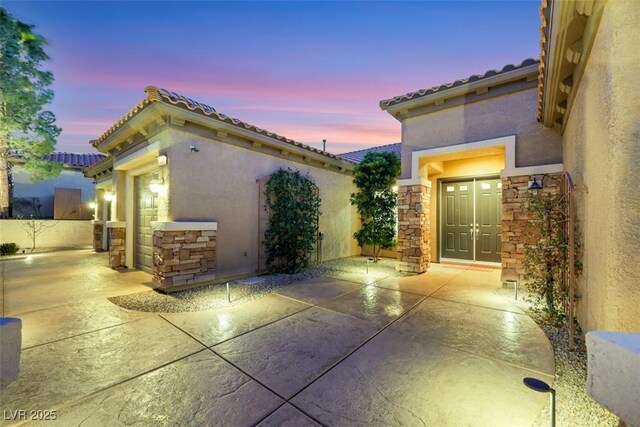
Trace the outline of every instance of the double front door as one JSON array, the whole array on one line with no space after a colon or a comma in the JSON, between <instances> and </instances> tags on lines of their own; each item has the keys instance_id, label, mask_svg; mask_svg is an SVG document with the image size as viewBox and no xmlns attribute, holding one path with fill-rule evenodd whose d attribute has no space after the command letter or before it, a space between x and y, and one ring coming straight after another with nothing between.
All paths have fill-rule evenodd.
<instances>
[{"instance_id":1,"label":"double front door","mask_svg":"<svg viewBox=\"0 0 640 427\"><path fill-rule=\"evenodd\" d=\"M467 179L463 181L452 181L442 182L440 195L441 199L441 257L447 259L490 262L501 262L501 207L502 189L501 180L497 178L483 179Z\"/></svg>"}]
</instances>

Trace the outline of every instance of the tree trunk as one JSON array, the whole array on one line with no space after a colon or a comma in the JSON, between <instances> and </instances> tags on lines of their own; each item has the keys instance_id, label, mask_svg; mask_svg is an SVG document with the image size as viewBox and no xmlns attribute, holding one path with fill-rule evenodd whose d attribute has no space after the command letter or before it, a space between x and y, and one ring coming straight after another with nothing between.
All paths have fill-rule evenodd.
<instances>
[{"instance_id":1,"label":"tree trunk","mask_svg":"<svg viewBox=\"0 0 640 427\"><path fill-rule=\"evenodd\" d=\"M5 142L2 139L2 135L0 135L0 219L5 219L9 217L9 178L8 149Z\"/></svg>"}]
</instances>

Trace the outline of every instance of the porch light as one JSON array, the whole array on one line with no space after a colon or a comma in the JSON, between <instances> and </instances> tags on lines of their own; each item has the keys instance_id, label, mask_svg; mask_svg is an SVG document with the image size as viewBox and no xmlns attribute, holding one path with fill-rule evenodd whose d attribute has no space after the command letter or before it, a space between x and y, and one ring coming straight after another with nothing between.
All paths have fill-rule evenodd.
<instances>
[{"instance_id":1,"label":"porch light","mask_svg":"<svg viewBox=\"0 0 640 427\"><path fill-rule=\"evenodd\" d=\"M158 166L163 167L161 166L166 166L167 164L168 159L166 155L161 155L157 157L157 162Z\"/></svg>"},{"instance_id":2,"label":"porch light","mask_svg":"<svg viewBox=\"0 0 640 427\"><path fill-rule=\"evenodd\" d=\"M96 207L96 203L92 201L90 202L89 203L89 208L91 209L95 209Z\"/></svg>"},{"instance_id":3,"label":"porch light","mask_svg":"<svg viewBox=\"0 0 640 427\"><path fill-rule=\"evenodd\" d=\"M154 193L158 193L162 191L164 187L164 181L161 177L160 179L156 179L152 180L149 187L150 191Z\"/></svg>"},{"instance_id":4,"label":"porch light","mask_svg":"<svg viewBox=\"0 0 640 427\"><path fill-rule=\"evenodd\" d=\"M115 195L111 192L105 192L104 196L104 200L109 202L113 200L115 197Z\"/></svg>"}]
</instances>

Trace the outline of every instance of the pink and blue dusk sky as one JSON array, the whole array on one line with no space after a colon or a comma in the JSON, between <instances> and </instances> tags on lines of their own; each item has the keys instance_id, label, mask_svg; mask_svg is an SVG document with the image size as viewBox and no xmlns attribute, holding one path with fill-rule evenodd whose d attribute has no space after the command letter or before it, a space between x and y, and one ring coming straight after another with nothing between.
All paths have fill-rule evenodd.
<instances>
[{"instance_id":1,"label":"pink and blue dusk sky","mask_svg":"<svg viewBox=\"0 0 640 427\"><path fill-rule=\"evenodd\" d=\"M27 2L3 1L3 6L19 19L36 26L36 32L48 39L51 59L45 66L55 74L55 100L49 107L63 131L58 141L57 151L92 152L88 141L99 136L145 96L143 90L148 85L163 87L212 106L217 111L318 148L328 139L327 151L339 153L400 141L400 124L377 106L380 100L484 72L539 55L539 0L528 1L366 2L57 2Z\"/></svg>"}]
</instances>

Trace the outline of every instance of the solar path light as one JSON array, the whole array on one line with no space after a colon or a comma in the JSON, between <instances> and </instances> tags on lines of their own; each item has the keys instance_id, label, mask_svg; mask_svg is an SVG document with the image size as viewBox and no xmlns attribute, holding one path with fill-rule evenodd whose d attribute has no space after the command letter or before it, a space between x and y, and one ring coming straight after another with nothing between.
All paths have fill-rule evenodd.
<instances>
[{"instance_id":1,"label":"solar path light","mask_svg":"<svg viewBox=\"0 0 640 427\"><path fill-rule=\"evenodd\" d=\"M538 392L545 393L550 393L551 406L550 411L550 419L551 427L555 427L555 390L549 386L546 382L535 378L529 377L523 379L524 385L533 390Z\"/></svg>"}]
</instances>

